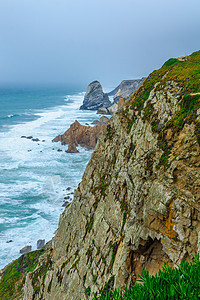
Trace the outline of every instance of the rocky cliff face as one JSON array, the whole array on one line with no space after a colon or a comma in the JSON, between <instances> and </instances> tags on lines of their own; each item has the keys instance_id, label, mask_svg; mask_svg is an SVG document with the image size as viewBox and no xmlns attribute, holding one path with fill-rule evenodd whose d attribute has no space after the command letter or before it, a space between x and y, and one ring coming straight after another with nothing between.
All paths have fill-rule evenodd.
<instances>
[{"instance_id":1,"label":"rocky cliff face","mask_svg":"<svg viewBox=\"0 0 200 300\"><path fill-rule=\"evenodd\" d=\"M80 184L75 192L74 200L65 210L60 218L59 226L50 246L40 258L36 268L26 276L23 300L36 299L92 299L93 295L105 287L113 287L122 288L133 285L144 267L154 275L165 262L175 265L180 263L181 259L190 260L192 255L200 251L200 112L200 51L188 57L183 61L172 59L166 62L160 70L153 72L133 95L112 118L98 140L97 145Z\"/></svg>"},{"instance_id":2,"label":"rocky cliff face","mask_svg":"<svg viewBox=\"0 0 200 300\"><path fill-rule=\"evenodd\" d=\"M111 103L107 94L104 93L101 84L97 81L92 81L94 82L90 83L87 89L84 99L83 104L80 108L80 109L85 110L97 110L102 107L106 107L110 105Z\"/></svg>"},{"instance_id":3,"label":"rocky cliff face","mask_svg":"<svg viewBox=\"0 0 200 300\"><path fill-rule=\"evenodd\" d=\"M114 90L107 94L110 96L114 96L113 97L114 102L119 102L117 101L121 98L125 98L125 99L129 98L134 91L139 88L142 83L145 79L144 77L140 79L130 80L123 80Z\"/></svg>"}]
</instances>

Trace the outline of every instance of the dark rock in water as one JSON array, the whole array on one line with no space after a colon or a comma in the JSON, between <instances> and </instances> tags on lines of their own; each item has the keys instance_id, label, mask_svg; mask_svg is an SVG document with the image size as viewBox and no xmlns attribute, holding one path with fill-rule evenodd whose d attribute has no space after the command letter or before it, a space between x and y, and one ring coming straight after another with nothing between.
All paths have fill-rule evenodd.
<instances>
[{"instance_id":1,"label":"dark rock in water","mask_svg":"<svg viewBox=\"0 0 200 300\"><path fill-rule=\"evenodd\" d=\"M98 110L99 108L104 106L105 107L109 106L111 103L107 94L104 93L101 84L97 81L92 81L94 82L90 83L87 89L84 99L83 104L80 108L80 109L85 110Z\"/></svg>"},{"instance_id":2,"label":"dark rock in water","mask_svg":"<svg viewBox=\"0 0 200 300\"><path fill-rule=\"evenodd\" d=\"M32 139L34 137L32 136L29 136L25 138L29 139Z\"/></svg>"},{"instance_id":3,"label":"dark rock in water","mask_svg":"<svg viewBox=\"0 0 200 300\"><path fill-rule=\"evenodd\" d=\"M21 138L26 138L26 136L21 136Z\"/></svg>"},{"instance_id":4,"label":"dark rock in water","mask_svg":"<svg viewBox=\"0 0 200 300\"><path fill-rule=\"evenodd\" d=\"M26 151L30 152L33 150L30 149Z\"/></svg>"},{"instance_id":5,"label":"dark rock in water","mask_svg":"<svg viewBox=\"0 0 200 300\"><path fill-rule=\"evenodd\" d=\"M37 138L32 138L32 141L39 142L37 141L41 141Z\"/></svg>"},{"instance_id":6,"label":"dark rock in water","mask_svg":"<svg viewBox=\"0 0 200 300\"><path fill-rule=\"evenodd\" d=\"M6 243L10 243L14 241L13 240L10 240L6 241Z\"/></svg>"},{"instance_id":7,"label":"dark rock in water","mask_svg":"<svg viewBox=\"0 0 200 300\"><path fill-rule=\"evenodd\" d=\"M63 198L66 200L70 199L70 196L67 196Z\"/></svg>"},{"instance_id":8,"label":"dark rock in water","mask_svg":"<svg viewBox=\"0 0 200 300\"><path fill-rule=\"evenodd\" d=\"M44 247L45 243L45 239L39 239L37 242L37 249L42 249L40 248Z\"/></svg>"},{"instance_id":9,"label":"dark rock in water","mask_svg":"<svg viewBox=\"0 0 200 300\"><path fill-rule=\"evenodd\" d=\"M67 201L63 203L65 204L62 205L62 207L66 207L70 202Z\"/></svg>"},{"instance_id":10,"label":"dark rock in water","mask_svg":"<svg viewBox=\"0 0 200 300\"><path fill-rule=\"evenodd\" d=\"M89 126L89 124L87 123L84 124L87 126Z\"/></svg>"},{"instance_id":11,"label":"dark rock in water","mask_svg":"<svg viewBox=\"0 0 200 300\"><path fill-rule=\"evenodd\" d=\"M59 152L62 152L62 150L60 149L56 150Z\"/></svg>"},{"instance_id":12,"label":"dark rock in water","mask_svg":"<svg viewBox=\"0 0 200 300\"><path fill-rule=\"evenodd\" d=\"M32 247L33 246L27 246L23 247L20 251L21 254L27 253L31 251Z\"/></svg>"},{"instance_id":13,"label":"dark rock in water","mask_svg":"<svg viewBox=\"0 0 200 300\"><path fill-rule=\"evenodd\" d=\"M71 192L71 195L75 194L73 193L75 192Z\"/></svg>"},{"instance_id":14,"label":"dark rock in water","mask_svg":"<svg viewBox=\"0 0 200 300\"><path fill-rule=\"evenodd\" d=\"M42 142L45 142L45 140L42 140Z\"/></svg>"},{"instance_id":15,"label":"dark rock in water","mask_svg":"<svg viewBox=\"0 0 200 300\"><path fill-rule=\"evenodd\" d=\"M68 149L64 151L67 153L79 153L78 149L77 149L75 144L74 143L70 143L68 146Z\"/></svg>"},{"instance_id":16,"label":"dark rock in water","mask_svg":"<svg viewBox=\"0 0 200 300\"><path fill-rule=\"evenodd\" d=\"M71 187L69 187L65 189L68 191L71 190Z\"/></svg>"}]
</instances>

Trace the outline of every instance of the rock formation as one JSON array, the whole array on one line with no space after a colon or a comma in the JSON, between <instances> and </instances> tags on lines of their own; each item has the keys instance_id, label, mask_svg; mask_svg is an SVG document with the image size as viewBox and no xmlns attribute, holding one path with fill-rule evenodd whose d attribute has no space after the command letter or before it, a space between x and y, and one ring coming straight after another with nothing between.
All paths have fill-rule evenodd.
<instances>
[{"instance_id":1,"label":"rock formation","mask_svg":"<svg viewBox=\"0 0 200 300\"><path fill-rule=\"evenodd\" d=\"M80 109L85 110L97 110L101 107L106 107L110 105L111 103L107 94L104 93L101 84L97 81L92 81L94 82L90 83L87 89L84 99L83 104L80 108Z\"/></svg>"},{"instance_id":2,"label":"rock formation","mask_svg":"<svg viewBox=\"0 0 200 300\"><path fill-rule=\"evenodd\" d=\"M107 126L100 136L90 161L84 173L82 180L74 194L74 201L66 207L60 218L59 226L53 239L45 248L44 253L40 253L31 263L32 269L24 272L21 278L26 278L23 293L23 300L56 299L92 299L94 295L106 286L110 288L116 287L121 289L133 285L144 267L152 274L156 273L165 261L174 266L183 260L191 260L191 255L200 251L200 103L200 91L200 59L200 51L190 55L186 61L170 60L165 63L161 69L150 74L141 86L111 119ZM10 265L1 272L1 284L7 274L15 265ZM15 281L15 293L22 293L21 282L19 286Z\"/></svg>"},{"instance_id":3,"label":"rock formation","mask_svg":"<svg viewBox=\"0 0 200 300\"><path fill-rule=\"evenodd\" d=\"M69 153L79 153L78 149L77 149L75 144L74 143L70 143L68 146L68 149L64 152Z\"/></svg>"},{"instance_id":4,"label":"rock formation","mask_svg":"<svg viewBox=\"0 0 200 300\"><path fill-rule=\"evenodd\" d=\"M123 80L114 90L107 94L110 96L114 96L113 97L114 102L119 102L117 101L121 98L125 98L125 99L129 98L134 91L139 88L142 83L145 79L144 76L143 78L134 80Z\"/></svg>"},{"instance_id":5,"label":"rock formation","mask_svg":"<svg viewBox=\"0 0 200 300\"><path fill-rule=\"evenodd\" d=\"M70 145L68 150L71 151L76 148L73 147L79 145L88 149L94 149L98 138L101 133L105 127L105 121L99 125L96 125L92 127L91 126L87 126L81 125L77 120L72 124L71 124L69 129L62 135L60 135L53 139L53 142L57 142L59 141L64 145L68 144ZM107 121L109 120L108 118Z\"/></svg>"}]
</instances>

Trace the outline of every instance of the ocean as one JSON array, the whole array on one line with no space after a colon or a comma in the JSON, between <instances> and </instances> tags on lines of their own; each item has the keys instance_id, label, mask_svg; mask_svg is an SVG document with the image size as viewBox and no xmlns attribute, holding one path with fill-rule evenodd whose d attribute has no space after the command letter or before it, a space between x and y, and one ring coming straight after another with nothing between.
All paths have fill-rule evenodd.
<instances>
[{"instance_id":1,"label":"ocean","mask_svg":"<svg viewBox=\"0 0 200 300\"><path fill-rule=\"evenodd\" d=\"M54 233L58 226L59 217L64 209L63 205L65 201L64 197L73 198L73 191L81 180L85 168L91 156L92 152L79 147L80 153L71 154L65 152L68 146L63 146L59 143L53 143L52 139L58 135L63 133L69 128L70 124L77 120L82 124L91 124L92 121L99 118L95 111L80 111L79 108L83 101L84 93L70 91L64 88L1 88L0 89L0 268L2 268L7 264L20 256L20 251L24 246L31 245L33 250L37 250L37 240L44 239L46 243L53 237ZM33 141L32 139L22 138L22 136L30 136L40 141ZM60 148L62 151L56 151Z\"/></svg>"}]
</instances>

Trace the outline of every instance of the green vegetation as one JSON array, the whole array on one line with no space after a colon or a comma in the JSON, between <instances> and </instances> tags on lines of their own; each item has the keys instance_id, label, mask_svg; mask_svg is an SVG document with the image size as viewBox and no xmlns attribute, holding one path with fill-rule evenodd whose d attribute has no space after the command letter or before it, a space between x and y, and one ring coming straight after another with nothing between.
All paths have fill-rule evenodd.
<instances>
[{"instance_id":1,"label":"green vegetation","mask_svg":"<svg viewBox=\"0 0 200 300\"><path fill-rule=\"evenodd\" d=\"M25 282L25 277L27 273L33 271L36 267L38 264L38 260L40 256L44 253L44 249L40 249L42 250L34 251L30 252L23 255L18 259L14 261L7 266L3 272L0 283L0 299L10 299L8 300L16 299L21 298L20 297L22 293L22 288Z\"/></svg>"},{"instance_id":2,"label":"green vegetation","mask_svg":"<svg viewBox=\"0 0 200 300\"><path fill-rule=\"evenodd\" d=\"M143 284L136 283L136 285L122 292L115 290L113 292L112 288L105 290L101 291L100 295L93 298L93 300L107 300L111 299L116 300L148 300L152 299L157 300L184 300L188 299L195 300L200 299L200 266L199 255L193 258L193 263L181 262L180 266L176 268L171 267L167 264L154 276L150 276L148 272L144 270L139 281Z\"/></svg>"}]
</instances>

